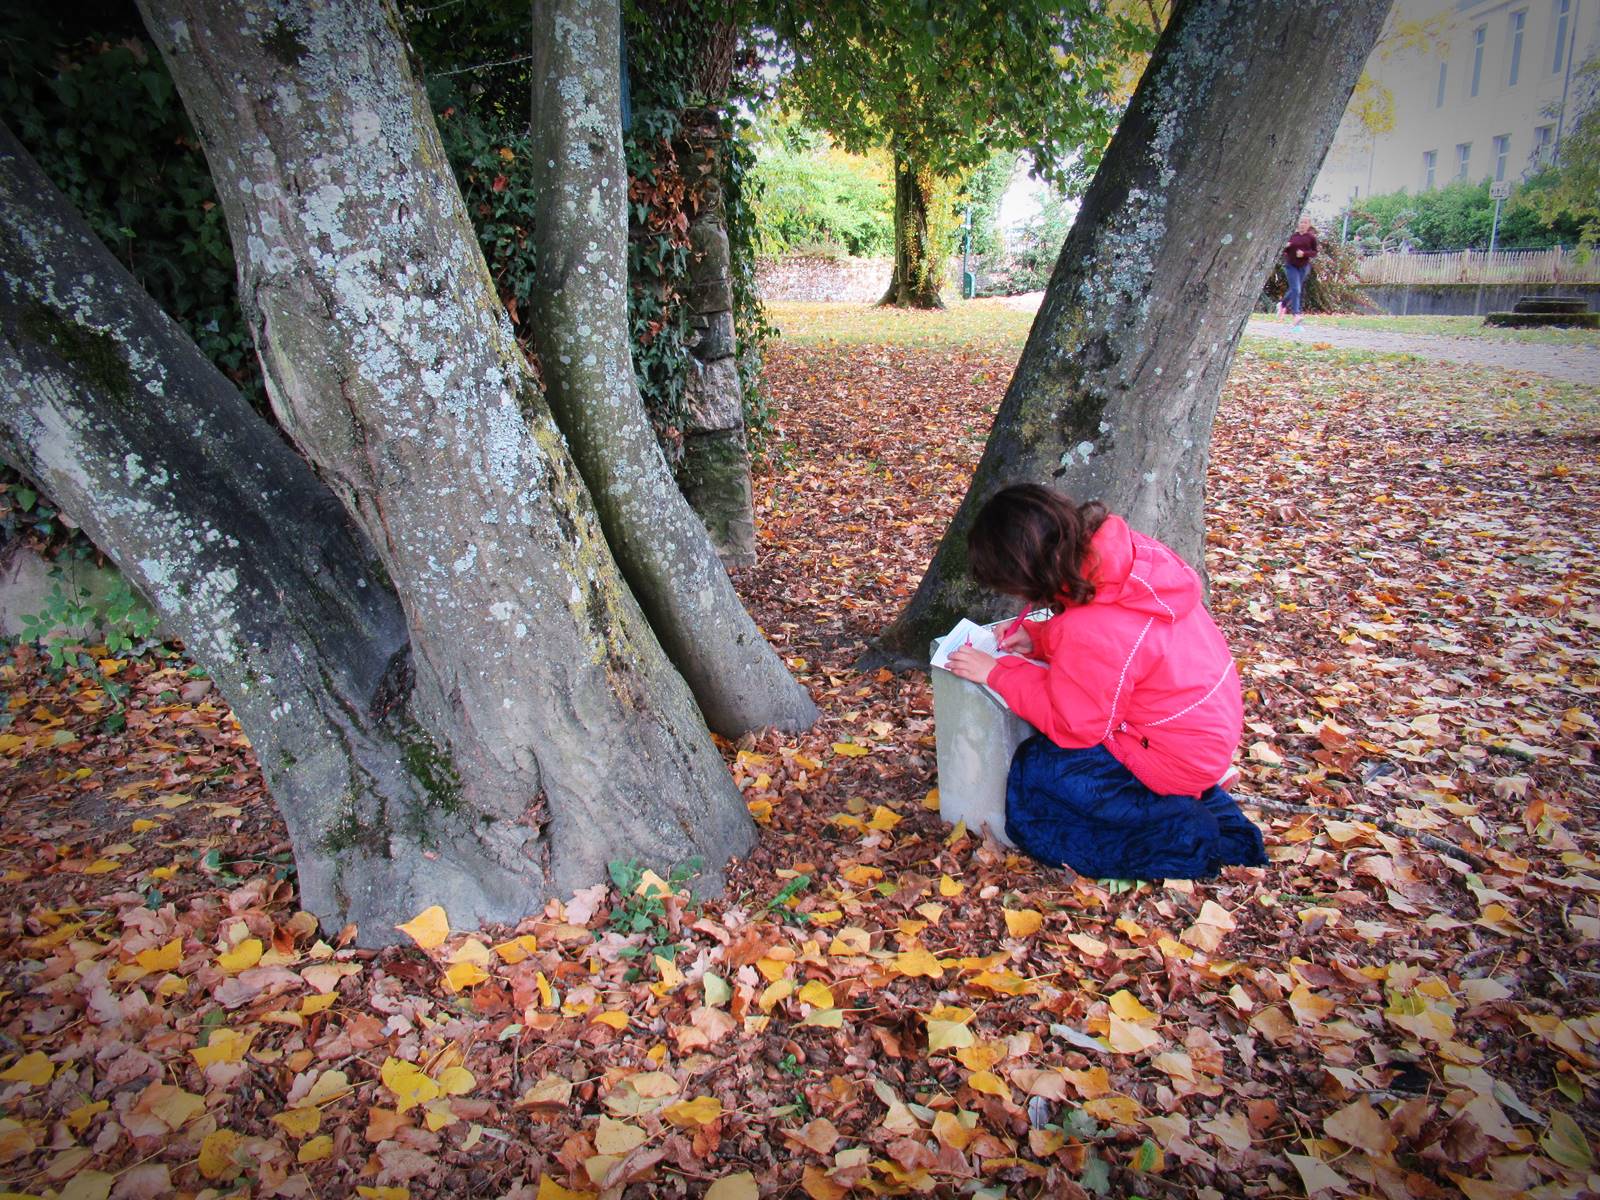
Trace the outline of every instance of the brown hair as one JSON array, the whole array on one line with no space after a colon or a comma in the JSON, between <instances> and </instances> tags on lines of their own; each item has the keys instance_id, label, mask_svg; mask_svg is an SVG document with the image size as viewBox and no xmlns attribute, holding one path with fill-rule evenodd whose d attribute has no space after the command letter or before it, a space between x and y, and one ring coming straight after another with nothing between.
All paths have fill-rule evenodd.
<instances>
[{"instance_id":1,"label":"brown hair","mask_svg":"<svg viewBox=\"0 0 1600 1200\"><path fill-rule=\"evenodd\" d=\"M1078 506L1060 491L1034 484L1021 484L1003 488L983 504L967 536L969 566L974 579L987 588L1040 605L1082 605L1093 599L1091 539L1109 513L1103 504L1091 501Z\"/></svg>"}]
</instances>

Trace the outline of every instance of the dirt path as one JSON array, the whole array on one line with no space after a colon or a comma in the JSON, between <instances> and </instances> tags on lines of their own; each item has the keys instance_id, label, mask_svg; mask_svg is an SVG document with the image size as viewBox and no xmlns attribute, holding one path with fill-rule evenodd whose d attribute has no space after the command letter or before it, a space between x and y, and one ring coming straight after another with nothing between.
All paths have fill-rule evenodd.
<instances>
[{"instance_id":1,"label":"dirt path","mask_svg":"<svg viewBox=\"0 0 1600 1200\"><path fill-rule=\"evenodd\" d=\"M1298 330L1271 317L1252 316L1245 332L1260 337L1390 353L1410 354L1433 360L1532 373L1572 383L1600 386L1600 348L1538 344L1345 328L1312 323Z\"/></svg>"}]
</instances>

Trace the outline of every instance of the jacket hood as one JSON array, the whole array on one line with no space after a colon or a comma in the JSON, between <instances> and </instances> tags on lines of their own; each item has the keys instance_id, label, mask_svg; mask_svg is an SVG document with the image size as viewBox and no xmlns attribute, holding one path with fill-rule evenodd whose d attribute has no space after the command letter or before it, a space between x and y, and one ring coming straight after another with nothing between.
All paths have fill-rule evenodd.
<instances>
[{"instance_id":1,"label":"jacket hood","mask_svg":"<svg viewBox=\"0 0 1600 1200\"><path fill-rule=\"evenodd\" d=\"M1096 587L1095 604L1111 604L1172 623L1201 603L1200 577L1180 557L1158 541L1134 533L1121 517L1109 514L1095 534L1091 544L1095 559L1091 566L1091 578Z\"/></svg>"}]
</instances>

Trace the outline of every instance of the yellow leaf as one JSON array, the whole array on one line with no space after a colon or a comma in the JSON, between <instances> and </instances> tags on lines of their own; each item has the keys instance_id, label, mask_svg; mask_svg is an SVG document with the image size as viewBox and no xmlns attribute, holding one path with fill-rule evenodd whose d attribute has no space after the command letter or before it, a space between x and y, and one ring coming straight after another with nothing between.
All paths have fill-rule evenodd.
<instances>
[{"instance_id":1,"label":"yellow leaf","mask_svg":"<svg viewBox=\"0 0 1600 1200\"><path fill-rule=\"evenodd\" d=\"M252 937L244 940L232 950L219 955L216 963L226 974L236 974L254 966L260 961L265 947L260 939Z\"/></svg>"},{"instance_id":2,"label":"yellow leaf","mask_svg":"<svg viewBox=\"0 0 1600 1200\"><path fill-rule=\"evenodd\" d=\"M877 831L890 831L902 821L903 817L885 806L880 805L875 808L873 816L867 827Z\"/></svg>"},{"instance_id":3,"label":"yellow leaf","mask_svg":"<svg viewBox=\"0 0 1600 1200\"><path fill-rule=\"evenodd\" d=\"M181 939L174 939L159 947L143 950L134 957L137 965L148 971L174 971L181 963Z\"/></svg>"},{"instance_id":4,"label":"yellow leaf","mask_svg":"<svg viewBox=\"0 0 1600 1200\"><path fill-rule=\"evenodd\" d=\"M775 1006L789 996L795 990L795 985L792 979L784 978L771 983L764 991L758 1000L758 1006L763 1013L770 1013Z\"/></svg>"},{"instance_id":5,"label":"yellow leaf","mask_svg":"<svg viewBox=\"0 0 1600 1200\"><path fill-rule=\"evenodd\" d=\"M1153 1020L1157 1015L1145 1007L1130 991L1123 988L1109 997L1109 1004L1113 1013L1127 1021L1140 1021Z\"/></svg>"},{"instance_id":6,"label":"yellow leaf","mask_svg":"<svg viewBox=\"0 0 1600 1200\"><path fill-rule=\"evenodd\" d=\"M1006 1083L990 1071L985 1070L975 1072L968 1078L967 1083L973 1090L998 1097L1009 1103L1012 1099L1010 1090Z\"/></svg>"},{"instance_id":7,"label":"yellow leaf","mask_svg":"<svg viewBox=\"0 0 1600 1200\"><path fill-rule=\"evenodd\" d=\"M1043 915L1036 910L1029 909L1019 910L1002 909L1006 925L1010 936L1019 938L1031 936L1041 928L1043 923Z\"/></svg>"},{"instance_id":8,"label":"yellow leaf","mask_svg":"<svg viewBox=\"0 0 1600 1200\"><path fill-rule=\"evenodd\" d=\"M942 1019L935 1019L930 1017L927 1022L928 1028L928 1053L934 1053L944 1050L972 1046L976 1039L969 1027L964 1022Z\"/></svg>"},{"instance_id":9,"label":"yellow leaf","mask_svg":"<svg viewBox=\"0 0 1600 1200\"><path fill-rule=\"evenodd\" d=\"M871 948L871 934L861 927L848 926L839 930L831 942L828 951L830 956L850 957L867 955Z\"/></svg>"},{"instance_id":10,"label":"yellow leaf","mask_svg":"<svg viewBox=\"0 0 1600 1200\"><path fill-rule=\"evenodd\" d=\"M508 965L514 965L527 959L538 947L537 940L529 935L523 935L494 946L493 951Z\"/></svg>"},{"instance_id":11,"label":"yellow leaf","mask_svg":"<svg viewBox=\"0 0 1600 1200\"><path fill-rule=\"evenodd\" d=\"M1107 1039L1113 1051L1128 1054L1137 1053L1161 1044L1162 1039L1157 1033L1131 1021L1125 1020L1113 1014L1110 1019Z\"/></svg>"},{"instance_id":12,"label":"yellow leaf","mask_svg":"<svg viewBox=\"0 0 1600 1200\"><path fill-rule=\"evenodd\" d=\"M278 1125L291 1137L303 1138L315 1132L320 1128L321 1118L321 1111L314 1106L308 1107L303 1106L288 1109L275 1115L271 1118Z\"/></svg>"},{"instance_id":13,"label":"yellow leaf","mask_svg":"<svg viewBox=\"0 0 1600 1200\"><path fill-rule=\"evenodd\" d=\"M1293 990L1288 998L1289 1005L1298 1023L1305 1025L1314 1025L1328 1018L1337 1009L1334 1000L1314 994L1304 984L1300 984Z\"/></svg>"},{"instance_id":14,"label":"yellow leaf","mask_svg":"<svg viewBox=\"0 0 1600 1200\"><path fill-rule=\"evenodd\" d=\"M331 1068L320 1075L310 1089L302 1103L310 1105L322 1105L340 1096L349 1090L349 1079L345 1072Z\"/></svg>"},{"instance_id":15,"label":"yellow leaf","mask_svg":"<svg viewBox=\"0 0 1600 1200\"><path fill-rule=\"evenodd\" d=\"M752 1173L748 1172L740 1172L717 1180L704 1194L704 1200L759 1200L760 1190Z\"/></svg>"},{"instance_id":16,"label":"yellow leaf","mask_svg":"<svg viewBox=\"0 0 1600 1200\"><path fill-rule=\"evenodd\" d=\"M138 818L133 821L131 825L132 832L137 833L147 832L154 829L159 828L160 823L156 821L146 818Z\"/></svg>"},{"instance_id":17,"label":"yellow leaf","mask_svg":"<svg viewBox=\"0 0 1600 1200\"><path fill-rule=\"evenodd\" d=\"M839 1029L843 1027L843 1011L838 1008L816 1008L799 1023L804 1026Z\"/></svg>"},{"instance_id":18,"label":"yellow leaf","mask_svg":"<svg viewBox=\"0 0 1600 1200\"><path fill-rule=\"evenodd\" d=\"M516 1107L530 1107L538 1105L565 1105L569 1102L573 1089L572 1083L563 1077L553 1074L545 1074L516 1101Z\"/></svg>"},{"instance_id":19,"label":"yellow leaf","mask_svg":"<svg viewBox=\"0 0 1600 1200\"><path fill-rule=\"evenodd\" d=\"M425 1127L431 1132L435 1132L455 1122L457 1119L448 1102L443 1100L436 1100L425 1106L424 1117Z\"/></svg>"},{"instance_id":20,"label":"yellow leaf","mask_svg":"<svg viewBox=\"0 0 1600 1200\"><path fill-rule=\"evenodd\" d=\"M696 1127L708 1124L718 1118L723 1111L720 1100L714 1097L704 1096L689 1100L679 1101L662 1109L662 1115L672 1124L680 1128Z\"/></svg>"},{"instance_id":21,"label":"yellow leaf","mask_svg":"<svg viewBox=\"0 0 1600 1200\"><path fill-rule=\"evenodd\" d=\"M453 965L443 974L442 981L451 992L458 992L483 982L490 978L487 972L474 962L460 962Z\"/></svg>"},{"instance_id":22,"label":"yellow leaf","mask_svg":"<svg viewBox=\"0 0 1600 1200\"><path fill-rule=\"evenodd\" d=\"M396 1097L396 1110L401 1113L440 1096L440 1089L437 1083L413 1063L390 1057L382 1065L379 1073L383 1083Z\"/></svg>"},{"instance_id":23,"label":"yellow leaf","mask_svg":"<svg viewBox=\"0 0 1600 1200\"><path fill-rule=\"evenodd\" d=\"M629 1123L601 1115L595 1137L595 1148L599 1153L609 1155L625 1155L649 1139L645 1131Z\"/></svg>"},{"instance_id":24,"label":"yellow leaf","mask_svg":"<svg viewBox=\"0 0 1600 1200\"><path fill-rule=\"evenodd\" d=\"M557 1183L546 1175L541 1174L535 1200L593 1200L594 1193L571 1190Z\"/></svg>"},{"instance_id":25,"label":"yellow leaf","mask_svg":"<svg viewBox=\"0 0 1600 1200\"><path fill-rule=\"evenodd\" d=\"M939 790L936 786L925 796L922 805L925 810L930 811L938 811L940 807L940 794Z\"/></svg>"},{"instance_id":26,"label":"yellow leaf","mask_svg":"<svg viewBox=\"0 0 1600 1200\"><path fill-rule=\"evenodd\" d=\"M298 1163L303 1164L318 1162L330 1157L333 1152L333 1138L329 1135L324 1134L312 1138L306 1141L299 1147L296 1157Z\"/></svg>"},{"instance_id":27,"label":"yellow leaf","mask_svg":"<svg viewBox=\"0 0 1600 1200\"><path fill-rule=\"evenodd\" d=\"M647 898L664 899L674 894L671 886L656 873L652 870L646 869L642 873L634 891L635 895Z\"/></svg>"},{"instance_id":28,"label":"yellow leaf","mask_svg":"<svg viewBox=\"0 0 1600 1200\"><path fill-rule=\"evenodd\" d=\"M198 1168L206 1178L212 1180L232 1179L242 1172L242 1165L235 1161L234 1153L244 1139L238 1134L226 1129L219 1129L207 1135L202 1142L198 1158Z\"/></svg>"},{"instance_id":29,"label":"yellow leaf","mask_svg":"<svg viewBox=\"0 0 1600 1200\"><path fill-rule=\"evenodd\" d=\"M869 748L852 743L834 742L831 747L835 753L844 757L858 757L866 755L870 752Z\"/></svg>"},{"instance_id":30,"label":"yellow leaf","mask_svg":"<svg viewBox=\"0 0 1600 1200\"><path fill-rule=\"evenodd\" d=\"M607 1025L620 1032L628 1026L628 1015L622 1011L606 1011L598 1014L592 1018L593 1022Z\"/></svg>"},{"instance_id":31,"label":"yellow leaf","mask_svg":"<svg viewBox=\"0 0 1600 1200\"><path fill-rule=\"evenodd\" d=\"M336 992L327 992L329 993L309 995L303 998L299 1007L299 1012L303 1015L313 1015L327 1009L337 1002L338 997Z\"/></svg>"},{"instance_id":32,"label":"yellow leaf","mask_svg":"<svg viewBox=\"0 0 1600 1200\"><path fill-rule=\"evenodd\" d=\"M59 1200L106 1200L117 1176L94 1170L78 1171L59 1194ZM5 1195L21 1195L13 1192Z\"/></svg>"},{"instance_id":33,"label":"yellow leaf","mask_svg":"<svg viewBox=\"0 0 1600 1200\"><path fill-rule=\"evenodd\" d=\"M65 1118L67 1124L74 1132L82 1133L96 1114L108 1110L109 1102L105 1100L99 1100L81 1105L70 1111Z\"/></svg>"},{"instance_id":34,"label":"yellow leaf","mask_svg":"<svg viewBox=\"0 0 1600 1200\"><path fill-rule=\"evenodd\" d=\"M901 953L896 957L894 968L900 975L908 977L924 976L936 979L943 978L944 970L934 955L923 947L917 946L909 950Z\"/></svg>"},{"instance_id":35,"label":"yellow leaf","mask_svg":"<svg viewBox=\"0 0 1600 1200\"><path fill-rule=\"evenodd\" d=\"M212 1031L205 1046L193 1048L190 1052L197 1064L203 1069L217 1063L235 1063L242 1060L254 1037L254 1033L246 1034L225 1028L219 1028Z\"/></svg>"},{"instance_id":36,"label":"yellow leaf","mask_svg":"<svg viewBox=\"0 0 1600 1200\"><path fill-rule=\"evenodd\" d=\"M965 889L965 885L947 874L943 874L940 879L939 890L941 897L952 898L961 895Z\"/></svg>"},{"instance_id":37,"label":"yellow leaf","mask_svg":"<svg viewBox=\"0 0 1600 1200\"><path fill-rule=\"evenodd\" d=\"M809 980L800 990L798 998L803 1002L815 1008L831 1008L834 1004L834 998L831 990L819 980Z\"/></svg>"},{"instance_id":38,"label":"yellow leaf","mask_svg":"<svg viewBox=\"0 0 1600 1200\"><path fill-rule=\"evenodd\" d=\"M42 1086L50 1082L54 1075L55 1067L42 1051L34 1051L25 1055L0 1074L0 1081L25 1083L31 1086Z\"/></svg>"},{"instance_id":39,"label":"yellow leaf","mask_svg":"<svg viewBox=\"0 0 1600 1200\"><path fill-rule=\"evenodd\" d=\"M117 860L101 858L96 860L82 870L84 875L96 875L110 872L118 869L121 864Z\"/></svg>"},{"instance_id":40,"label":"yellow leaf","mask_svg":"<svg viewBox=\"0 0 1600 1200\"><path fill-rule=\"evenodd\" d=\"M422 950L431 950L442 944L449 935L448 919L442 906L433 905L408 922L395 927L410 936Z\"/></svg>"},{"instance_id":41,"label":"yellow leaf","mask_svg":"<svg viewBox=\"0 0 1600 1200\"><path fill-rule=\"evenodd\" d=\"M438 1073L436 1081L442 1093L449 1096L468 1095L476 1085L476 1079L472 1072L460 1066L451 1066Z\"/></svg>"}]
</instances>

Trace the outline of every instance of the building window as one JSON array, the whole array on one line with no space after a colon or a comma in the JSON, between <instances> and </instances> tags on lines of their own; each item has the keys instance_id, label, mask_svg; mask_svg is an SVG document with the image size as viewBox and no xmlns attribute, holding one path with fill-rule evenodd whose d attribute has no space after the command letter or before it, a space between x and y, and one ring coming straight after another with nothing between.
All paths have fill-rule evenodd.
<instances>
[{"instance_id":1,"label":"building window","mask_svg":"<svg viewBox=\"0 0 1600 1200\"><path fill-rule=\"evenodd\" d=\"M1520 58L1522 51L1527 12L1522 10L1509 14L1509 61L1508 86L1516 86L1520 71Z\"/></svg>"},{"instance_id":2,"label":"building window","mask_svg":"<svg viewBox=\"0 0 1600 1200\"><path fill-rule=\"evenodd\" d=\"M1476 97L1479 93L1486 36L1486 26L1479 26L1474 30L1473 39L1473 63L1470 84L1469 97Z\"/></svg>"},{"instance_id":3,"label":"building window","mask_svg":"<svg viewBox=\"0 0 1600 1200\"><path fill-rule=\"evenodd\" d=\"M1437 158L1437 151L1430 150L1423 153L1423 190L1432 190L1435 185Z\"/></svg>"},{"instance_id":4,"label":"building window","mask_svg":"<svg viewBox=\"0 0 1600 1200\"><path fill-rule=\"evenodd\" d=\"M1498 135L1493 140L1493 146L1495 158L1494 180L1498 182L1505 180L1507 163L1509 154L1510 135Z\"/></svg>"},{"instance_id":5,"label":"building window","mask_svg":"<svg viewBox=\"0 0 1600 1200\"><path fill-rule=\"evenodd\" d=\"M1558 74L1562 71L1565 60L1565 51L1572 0L1555 0L1555 47L1552 73Z\"/></svg>"},{"instance_id":6,"label":"building window","mask_svg":"<svg viewBox=\"0 0 1600 1200\"><path fill-rule=\"evenodd\" d=\"M1442 61L1439 65L1439 69L1435 108L1441 108L1445 102L1447 77L1447 62Z\"/></svg>"},{"instance_id":7,"label":"building window","mask_svg":"<svg viewBox=\"0 0 1600 1200\"><path fill-rule=\"evenodd\" d=\"M1467 180L1469 171L1471 151L1471 142L1457 144L1456 148L1458 163L1456 178L1460 180Z\"/></svg>"},{"instance_id":8,"label":"building window","mask_svg":"<svg viewBox=\"0 0 1600 1200\"><path fill-rule=\"evenodd\" d=\"M1554 135L1554 129L1552 125L1547 124L1536 127L1534 131L1534 146L1532 154L1532 159L1536 168L1547 166L1551 163Z\"/></svg>"}]
</instances>

